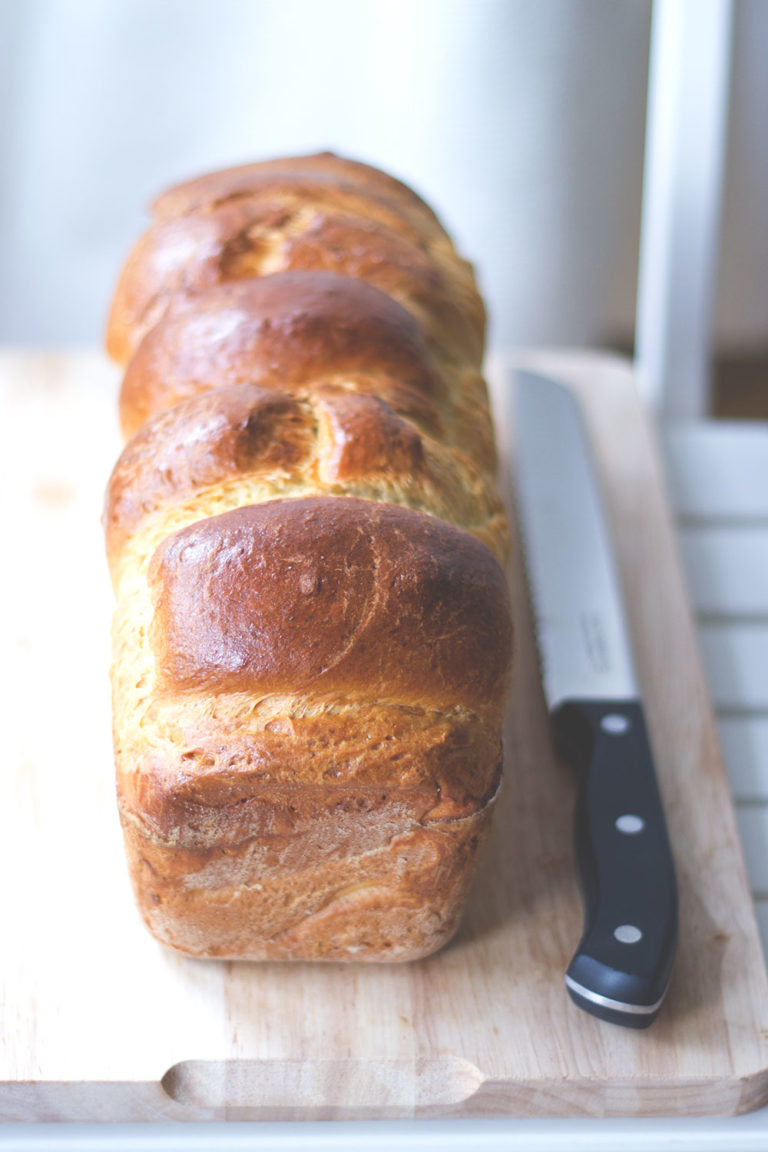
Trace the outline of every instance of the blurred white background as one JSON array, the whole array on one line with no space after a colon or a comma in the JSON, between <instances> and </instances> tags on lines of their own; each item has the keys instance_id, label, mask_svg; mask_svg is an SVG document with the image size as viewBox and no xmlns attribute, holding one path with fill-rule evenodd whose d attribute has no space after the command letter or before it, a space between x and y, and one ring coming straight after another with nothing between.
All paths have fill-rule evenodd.
<instances>
[{"instance_id":1,"label":"blurred white background","mask_svg":"<svg viewBox=\"0 0 768 1152\"><path fill-rule=\"evenodd\" d=\"M121 261L146 221L144 206L160 188L204 170L268 156L330 148L381 166L410 182L435 206L480 274L492 317L491 342L499 348L521 343L596 344L631 339L634 319L651 0L13 0L0 0L0 343L31 346L92 345L100 341L107 304ZM768 185L768 0L736 0L732 101L716 328L720 344L754 346L768 342L768 262L766 256Z\"/></svg>"}]
</instances>

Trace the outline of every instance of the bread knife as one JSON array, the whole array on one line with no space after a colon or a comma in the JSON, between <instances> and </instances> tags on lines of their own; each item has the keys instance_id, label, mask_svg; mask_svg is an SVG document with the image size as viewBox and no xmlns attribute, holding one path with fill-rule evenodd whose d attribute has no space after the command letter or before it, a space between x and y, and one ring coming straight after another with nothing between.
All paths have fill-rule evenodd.
<instances>
[{"instance_id":1,"label":"bread knife","mask_svg":"<svg viewBox=\"0 0 768 1152\"><path fill-rule=\"evenodd\" d=\"M516 372L516 484L517 504L541 659L543 684L558 752L578 770L579 782L575 816L575 844L584 902L584 932L564 978L574 1004L604 1020L635 1028L650 1026L662 1005L672 970L677 937L677 891L674 867L623 607L620 580L582 414L574 394L554 380L526 371Z\"/></svg>"}]
</instances>

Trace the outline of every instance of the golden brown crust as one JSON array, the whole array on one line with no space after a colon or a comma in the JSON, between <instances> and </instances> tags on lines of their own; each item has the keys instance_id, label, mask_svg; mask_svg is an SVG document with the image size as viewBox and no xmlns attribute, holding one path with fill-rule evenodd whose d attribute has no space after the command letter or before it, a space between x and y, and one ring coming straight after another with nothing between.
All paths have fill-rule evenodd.
<instances>
[{"instance_id":1,"label":"golden brown crust","mask_svg":"<svg viewBox=\"0 0 768 1152\"><path fill-rule=\"evenodd\" d=\"M262 473L282 479L296 473L297 468L314 450L316 436L313 415L306 405L289 393L243 384L203 394L161 413L145 424L126 446L113 471L107 491L104 520L110 566L114 568L122 548L149 514L236 475Z\"/></svg>"},{"instance_id":2,"label":"golden brown crust","mask_svg":"<svg viewBox=\"0 0 768 1152\"><path fill-rule=\"evenodd\" d=\"M339 483L367 476L387 475L420 480L428 470L424 441L418 429L398 415L388 403L378 396L349 392L320 391L317 400L317 407L327 420L329 431L329 449L319 468L325 481Z\"/></svg>"},{"instance_id":3,"label":"golden brown crust","mask_svg":"<svg viewBox=\"0 0 768 1152\"><path fill-rule=\"evenodd\" d=\"M115 578L125 547L150 520L164 514L166 532L172 528L166 512L199 502L199 514L190 511L190 520L222 510L211 503L208 494L215 489L231 506L280 496L289 484L294 495L327 493L383 499L413 507L453 522L477 535L504 562L508 538L501 501L464 453L442 445L396 411L396 407L413 408L412 397L388 380L362 377L346 380L348 390L315 379L311 386L288 393L245 383L200 394L150 418L128 444L116 464L108 487L104 518L108 559ZM375 387L395 405L377 396L351 389Z\"/></svg>"},{"instance_id":4,"label":"golden brown crust","mask_svg":"<svg viewBox=\"0 0 768 1152\"><path fill-rule=\"evenodd\" d=\"M417 707L449 708L458 702L478 713L498 714L506 692L506 669L512 629L505 575L488 550L471 536L443 522L405 508L347 498L314 497L243 507L195 524L167 538L153 556L148 577L154 603L153 643L159 678L165 688L251 693L257 697L292 692L400 702Z\"/></svg>"},{"instance_id":5,"label":"golden brown crust","mask_svg":"<svg viewBox=\"0 0 768 1152\"><path fill-rule=\"evenodd\" d=\"M248 711L241 696L219 696L215 705L216 723L211 723L211 702L200 692L192 698L157 697L151 710L153 727L163 740L139 746L135 734L119 716L119 780L122 811L150 838L200 852L211 851L211 820L216 824L215 848L233 847L257 834L276 836L294 832L300 820L303 839L319 812L328 812L336 823L344 812L350 816L349 834L358 815L384 804L405 806L421 824L466 818L484 806L499 788L500 740L496 720L458 708L437 710L399 704L336 702L318 699L310 710L288 697L271 697L267 708Z\"/></svg>"},{"instance_id":6,"label":"golden brown crust","mask_svg":"<svg viewBox=\"0 0 768 1152\"><path fill-rule=\"evenodd\" d=\"M385 376L411 397L414 410L424 409L432 398L445 396L446 387L415 319L390 297L361 280L326 272L291 272L227 283L196 296L194 305L165 316L143 339L125 372L120 399L121 422L126 436L133 435L148 417L200 392L246 381L280 388L344 375L365 373L375 363L377 376Z\"/></svg>"},{"instance_id":7,"label":"golden brown crust","mask_svg":"<svg viewBox=\"0 0 768 1152\"><path fill-rule=\"evenodd\" d=\"M177 298L191 297L222 283L292 270L333 272L361 279L383 290L415 315L431 345L443 348L447 356L480 364L484 345L485 314L471 270L446 241L431 245L396 219L370 209L363 215L349 198L334 201L330 193L319 201L299 188L275 190L271 198L254 196L228 201L208 209L160 221L137 242L121 273L108 322L107 347L112 358L126 364L145 334L160 321Z\"/></svg>"},{"instance_id":8,"label":"golden brown crust","mask_svg":"<svg viewBox=\"0 0 768 1152\"><path fill-rule=\"evenodd\" d=\"M157 197L151 208L156 220L167 220L273 189L286 184L307 188L311 182L324 193L337 197L340 190L354 190L362 195L361 203L366 210L372 200L384 203L420 231L448 238L432 209L413 190L390 175L360 162L340 157L330 152L302 157L287 157L253 163L205 174L168 190Z\"/></svg>"},{"instance_id":9,"label":"golden brown crust","mask_svg":"<svg viewBox=\"0 0 768 1152\"><path fill-rule=\"evenodd\" d=\"M479 372L485 317L470 266L457 255L436 216L409 188L363 164L324 154L248 165L199 178L161 195L155 205L155 224L130 253L109 318L108 350L127 364L120 415L129 440L111 476L104 513L108 556L117 595L112 673L118 798L132 880L145 923L159 939L191 955L248 959L409 960L431 953L454 934L501 780L501 718L509 679L512 627L503 569L508 533L493 477L495 454L485 385Z\"/></svg>"}]
</instances>

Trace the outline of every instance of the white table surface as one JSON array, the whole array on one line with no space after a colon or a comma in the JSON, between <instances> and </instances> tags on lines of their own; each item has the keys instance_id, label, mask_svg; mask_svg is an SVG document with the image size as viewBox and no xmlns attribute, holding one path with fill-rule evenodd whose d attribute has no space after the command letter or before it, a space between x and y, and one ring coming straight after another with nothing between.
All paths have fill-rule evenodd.
<instances>
[{"instance_id":1,"label":"white table surface","mask_svg":"<svg viewBox=\"0 0 768 1152\"><path fill-rule=\"evenodd\" d=\"M700 641L739 824L764 949L768 949L768 424L709 421L666 426L659 437L668 472L670 502L678 525L681 550L699 626ZM543 1152L614 1149L664 1152L668 1149L738 1152L743 1149L768 1149L768 1108L733 1119L523 1119L403 1122L170 1125L30 1124L0 1125L0 1146L4 1149L143 1149L257 1149L261 1150L426 1149L528 1149Z\"/></svg>"}]
</instances>

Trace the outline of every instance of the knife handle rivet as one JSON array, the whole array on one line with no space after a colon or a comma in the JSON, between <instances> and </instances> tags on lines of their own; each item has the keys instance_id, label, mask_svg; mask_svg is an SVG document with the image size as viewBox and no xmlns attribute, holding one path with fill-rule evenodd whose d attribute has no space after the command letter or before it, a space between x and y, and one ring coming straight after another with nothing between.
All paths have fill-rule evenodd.
<instances>
[{"instance_id":1,"label":"knife handle rivet","mask_svg":"<svg viewBox=\"0 0 768 1152\"><path fill-rule=\"evenodd\" d=\"M625 814L618 817L615 822L615 828L624 834L631 835L637 834L643 830L645 826L645 822L642 817L632 814Z\"/></svg>"},{"instance_id":2,"label":"knife handle rivet","mask_svg":"<svg viewBox=\"0 0 768 1152\"><path fill-rule=\"evenodd\" d=\"M617 735L625 733L630 728L630 722L626 716L616 713L609 713L602 718L601 723L601 728L606 732L613 735Z\"/></svg>"},{"instance_id":3,"label":"knife handle rivet","mask_svg":"<svg viewBox=\"0 0 768 1152\"><path fill-rule=\"evenodd\" d=\"M620 925L614 931L614 936L619 942L627 944L633 944L639 942L642 938L643 933L639 928L633 925Z\"/></svg>"}]
</instances>

